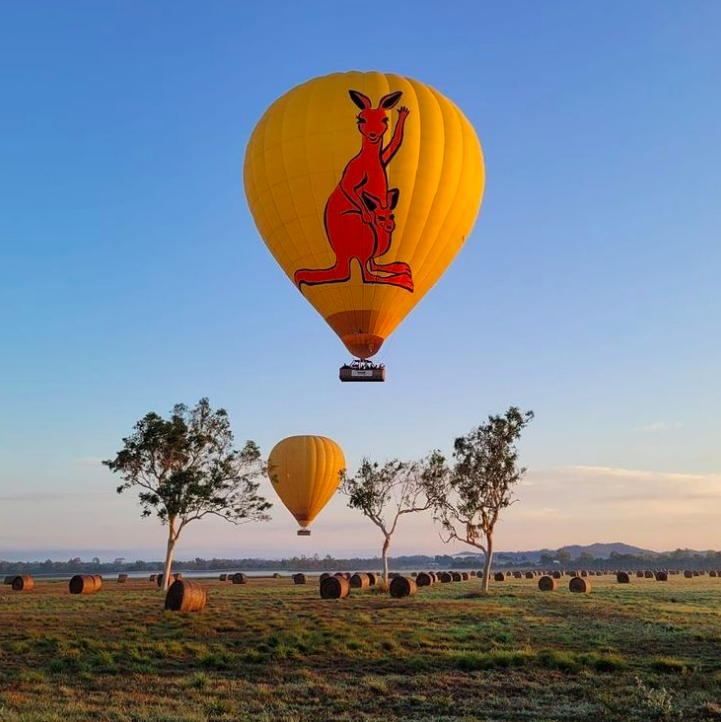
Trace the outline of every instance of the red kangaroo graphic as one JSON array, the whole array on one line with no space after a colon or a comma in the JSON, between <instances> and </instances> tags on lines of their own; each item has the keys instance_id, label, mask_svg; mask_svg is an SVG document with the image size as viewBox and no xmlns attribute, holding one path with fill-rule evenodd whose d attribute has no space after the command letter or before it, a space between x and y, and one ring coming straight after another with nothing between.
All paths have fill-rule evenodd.
<instances>
[{"instance_id":1,"label":"red kangaroo graphic","mask_svg":"<svg viewBox=\"0 0 721 722\"><path fill-rule=\"evenodd\" d=\"M358 129L362 136L361 150L346 165L339 183L331 194L325 206L324 224L327 237L337 259L332 267L324 269L301 269L295 272L294 281L301 290L303 284L311 285L344 282L351 277L351 260L359 262L363 282L394 285L412 292L413 283L411 270L407 263L399 262L383 264L377 260L390 249L395 220L392 211L397 206L399 189L388 189L386 168L401 146L405 121L410 111L405 107L399 107L398 118L391 141L383 148L383 137L388 128L389 120L388 113L400 100L403 91L392 92L382 97L377 108L373 108L370 99L360 92L352 90L348 94L361 111L357 117Z\"/></svg>"}]
</instances>

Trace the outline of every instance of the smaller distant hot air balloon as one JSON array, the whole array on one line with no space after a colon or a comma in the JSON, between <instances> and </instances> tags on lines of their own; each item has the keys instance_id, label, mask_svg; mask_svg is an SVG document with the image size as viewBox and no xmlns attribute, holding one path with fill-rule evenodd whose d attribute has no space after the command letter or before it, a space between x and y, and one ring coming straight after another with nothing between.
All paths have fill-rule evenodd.
<instances>
[{"instance_id":1,"label":"smaller distant hot air balloon","mask_svg":"<svg viewBox=\"0 0 721 722\"><path fill-rule=\"evenodd\" d=\"M340 473L345 467L345 458L342 450L337 443L327 437L307 435L289 437L279 442L272 450L269 457L268 475L281 501L296 519L301 528L297 533L301 536L310 536L308 527L337 490L340 482Z\"/></svg>"}]
</instances>

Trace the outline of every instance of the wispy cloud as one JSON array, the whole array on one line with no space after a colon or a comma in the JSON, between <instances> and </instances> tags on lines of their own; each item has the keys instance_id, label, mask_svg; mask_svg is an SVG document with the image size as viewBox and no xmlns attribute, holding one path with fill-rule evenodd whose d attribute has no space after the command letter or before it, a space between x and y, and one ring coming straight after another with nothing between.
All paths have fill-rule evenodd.
<instances>
[{"instance_id":1,"label":"wispy cloud","mask_svg":"<svg viewBox=\"0 0 721 722\"><path fill-rule=\"evenodd\" d=\"M709 509L708 500L721 501L721 473L701 474L697 473L660 471L601 466L586 466L581 465L555 468L536 472L534 492L543 495L547 503L552 500L560 509L585 503L614 505L617 511L625 509L637 513L697 514L706 515L716 510L716 505Z\"/></svg>"}]
</instances>

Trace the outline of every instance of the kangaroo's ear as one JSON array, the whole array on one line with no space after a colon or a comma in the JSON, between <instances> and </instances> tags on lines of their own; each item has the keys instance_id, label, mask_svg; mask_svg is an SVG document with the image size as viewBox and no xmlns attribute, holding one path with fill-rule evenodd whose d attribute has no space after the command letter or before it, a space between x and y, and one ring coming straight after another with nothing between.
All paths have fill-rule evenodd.
<instances>
[{"instance_id":1,"label":"kangaroo's ear","mask_svg":"<svg viewBox=\"0 0 721 722\"><path fill-rule=\"evenodd\" d=\"M389 189L387 197L387 204L390 210L394 210L396 208L399 198L399 189L393 188L394 189Z\"/></svg>"},{"instance_id":2,"label":"kangaroo's ear","mask_svg":"<svg viewBox=\"0 0 721 722\"><path fill-rule=\"evenodd\" d=\"M402 91L396 91L386 95L382 97L379 103L379 107L387 110L393 108L399 101L402 95Z\"/></svg>"},{"instance_id":3,"label":"kangaroo's ear","mask_svg":"<svg viewBox=\"0 0 721 722\"><path fill-rule=\"evenodd\" d=\"M362 110L370 108L372 104L369 98L361 92L353 90L349 90L349 95L353 102Z\"/></svg>"},{"instance_id":4,"label":"kangaroo's ear","mask_svg":"<svg viewBox=\"0 0 721 722\"><path fill-rule=\"evenodd\" d=\"M376 210L380 203L378 198L370 194L365 191L362 191L361 194L362 199L368 211L372 212Z\"/></svg>"}]
</instances>

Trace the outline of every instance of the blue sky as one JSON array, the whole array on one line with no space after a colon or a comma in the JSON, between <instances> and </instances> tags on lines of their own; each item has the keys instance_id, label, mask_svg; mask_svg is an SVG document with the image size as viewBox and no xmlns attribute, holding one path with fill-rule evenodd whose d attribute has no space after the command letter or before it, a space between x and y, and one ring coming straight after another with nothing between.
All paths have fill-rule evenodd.
<instances>
[{"instance_id":1,"label":"blue sky","mask_svg":"<svg viewBox=\"0 0 721 722\"><path fill-rule=\"evenodd\" d=\"M0 0L0 329L0 557L79 551L151 555L163 540L157 524L140 520L133 499L113 496L114 479L99 466L142 414L206 396L229 410L238 438L255 438L266 452L286 434L319 432L340 441L353 468L361 455L415 457L437 446L447 450L455 436L512 403L536 410L522 447L529 479L498 533L502 549L620 540L656 548L718 546L716 521L721 504L719 333L721 98L720 4L709 2L541 3L393 2L368 14L350 2L39 2L31 5ZM385 385L340 385L336 369L346 358L344 347L278 269L255 230L243 193L242 161L249 134L268 104L288 89L314 76L345 69L375 69L418 77L453 99L476 127L486 159L487 189L476 228L452 267L388 342L382 354L389 376ZM299 551L286 511L277 505L271 525L240 529L211 524L190 532L178 553L276 554ZM306 552L368 551L378 546L372 529L337 500L320 516ZM397 548L447 551L429 521L418 519L399 532Z\"/></svg>"}]
</instances>

